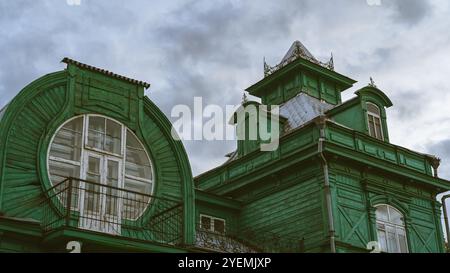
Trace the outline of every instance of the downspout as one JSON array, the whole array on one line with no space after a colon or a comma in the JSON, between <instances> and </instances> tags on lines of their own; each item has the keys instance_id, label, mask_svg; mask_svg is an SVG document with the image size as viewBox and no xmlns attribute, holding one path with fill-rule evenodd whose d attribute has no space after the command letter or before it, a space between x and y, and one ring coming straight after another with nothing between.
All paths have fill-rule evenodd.
<instances>
[{"instance_id":1,"label":"downspout","mask_svg":"<svg viewBox=\"0 0 450 273\"><path fill-rule=\"evenodd\" d=\"M441 202L443 206L443 210L445 226L447 242L447 252L450 248L450 237L449 239L450 231L449 222L447 210L445 200L446 202L446 199L450 198L450 194L442 197Z\"/></svg>"},{"instance_id":2,"label":"downspout","mask_svg":"<svg viewBox=\"0 0 450 273\"><path fill-rule=\"evenodd\" d=\"M324 178L324 189L326 205L327 215L328 220L329 232L330 245L331 253L336 253L335 232L333 213L332 209L331 188L330 184L329 177L328 163L325 157L323 152L324 148L325 137L325 133L326 117L320 116L316 122L318 126L320 131L320 135L318 143L318 154L322 161L323 172Z\"/></svg>"}]
</instances>

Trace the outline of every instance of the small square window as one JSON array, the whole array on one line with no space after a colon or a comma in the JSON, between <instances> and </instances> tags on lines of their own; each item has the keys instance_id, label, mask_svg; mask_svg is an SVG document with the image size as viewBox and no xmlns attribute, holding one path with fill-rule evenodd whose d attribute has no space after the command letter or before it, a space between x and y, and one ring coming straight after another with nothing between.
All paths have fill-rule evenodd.
<instances>
[{"instance_id":1,"label":"small square window","mask_svg":"<svg viewBox=\"0 0 450 273\"><path fill-rule=\"evenodd\" d=\"M218 218L211 216L205 215L201 215L200 218L200 228L203 230L209 231L222 234L225 233L225 220L220 218Z\"/></svg>"},{"instance_id":2,"label":"small square window","mask_svg":"<svg viewBox=\"0 0 450 273\"><path fill-rule=\"evenodd\" d=\"M213 220L209 217L205 216L201 216L201 229L208 230L208 231L212 231L211 220Z\"/></svg>"},{"instance_id":3,"label":"small square window","mask_svg":"<svg viewBox=\"0 0 450 273\"><path fill-rule=\"evenodd\" d=\"M218 219L214 219L214 221L213 228L214 232L221 233L225 233L225 224L224 220Z\"/></svg>"}]
</instances>

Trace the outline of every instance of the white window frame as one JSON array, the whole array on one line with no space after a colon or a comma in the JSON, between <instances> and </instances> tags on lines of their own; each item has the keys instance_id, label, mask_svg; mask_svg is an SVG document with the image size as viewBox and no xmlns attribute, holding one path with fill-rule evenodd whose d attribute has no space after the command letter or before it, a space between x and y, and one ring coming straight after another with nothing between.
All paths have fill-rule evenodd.
<instances>
[{"instance_id":1,"label":"white window frame","mask_svg":"<svg viewBox=\"0 0 450 273\"><path fill-rule=\"evenodd\" d=\"M58 163L63 163L68 164L79 167L79 173L78 175L81 179L83 172L83 164L82 164L84 156L84 139L83 135L85 126L85 120L86 120L84 115L80 115L71 118L63 122L57 129L51 139L48 147L47 154L47 161L46 163L48 178L52 186L54 186L51 180L50 167L50 160ZM81 131L82 135L82 139L80 157L80 161L76 161L50 156L51 147L54 140L58 133L62 128L65 125L73 120L78 118L82 118L83 127ZM75 210L79 210L80 206L80 200L82 200L80 197L80 193L77 194L79 199L75 206L72 203L71 209ZM62 201L58 195L58 199L62 202Z\"/></svg>"},{"instance_id":2,"label":"white window frame","mask_svg":"<svg viewBox=\"0 0 450 273\"><path fill-rule=\"evenodd\" d=\"M409 253L408 239L407 235L406 224L404 219L404 215L399 210L392 206L387 204L379 204L375 206L374 205L375 209L377 209L384 206L387 208L388 220L388 221L376 218L376 231L378 240L379 240L378 231L379 230L378 225L382 225L385 233L386 239L386 243L385 241L386 247L388 249L381 251L388 252L389 252L388 233L388 228L390 228L394 230L395 240L396 246L400 253L401 249L400 244L400 235L401 235L399 231L404 234L405 240L406 252L404 253ZM402 219L403 223L402 225L391 222L390 223L391 217L391 210L394 210L401 215L402 215Z\"/></svg>"},{"instance_id":3,"label":"white window frame","mask_svg":"<svg viewBox=\"0 0 450 273\"><path fill-rule=\"evenodd\" d=\"M201 214L199 215L200 219L200 229L206 231L221 234L223 233L215 230L214 224L214 220L218 220L223 222L224 224L224 229L223 234L227 233L226 232L226 220L222 218L216 217L209 215L203 214ZM202 218L209 218L210 220L210 225L209 229L206 228L202 226Z\"/></svg>"},{"instance_id":4,"label":"white window frame","mask_svg":"<svg viewBox=\"0 0 450 273\"><path fill-rule=\"evenodd\" d=\"M367 102L366 104L367 112L367 123L369 134L370 135L375 138L384 141L384 137L383 126L381 116L381 109L375 104L371 102ZM371 135L370 132L370 118L372 117L374 125L374 135ZM379 138L376 127L375 119L378 119L380 126L380 128L381 138ZM371 105L377 108L380 114L375 113L368 110L368 105Z\"/></svg>"},{"instance_id":5,"label":"white window frame","mask_svg":"<svg viewBox=\"0 0 450 273\"><path fill-rule=\"evenodd\" d=\"M154 175L153 166L151 166L152 171L151 176L152 174L152 179L146 179L127 174L126 173L126 156L125 149L123 154L124 160L124 172L125 178L127 178L138 181L142 182L146 182L152 184L152 187L153 187L154 181ZM141 147L145 148L143 150L148 158L150 159L150 163L152 163L151 159L143 144L132 131L127 128L123 128L125 129L123 133L125 135L124 139L125 141L123 145L124 150L126 147L126 140L127 132L129 131L135 138L141 146ZM153 189L152 189L152 193L153 191Z\"/></svg>"},{"instance_id":6,"label":"white window frame","mask_svg":"<svg viewBox=\"0 0 450 273\"><path fill-rule=\"evenodd\" d=\"M138 137L134 133L134 132L122 123L114 119L107 116L96 114L85 114L83 115L78 115L64 121L57 129L51 139L47 151L47 160L46 164L47 168L47 175L52 186L54 186L51 180L50 169L50 161L69 164L79 167L80 172L78 177L84 181L86 178L86 168L88 165L86 154L96 154L104 158L110 158L119 161L120 171L119 185L124 190L125 178L127 178L141 182L150 183L150 193L146 194L152 195L155 189L155 173L153 161L146 148ZM89 118L93 116L97 116L105 119L105 124L107 119L117 123L121 126L121 154L116 154L89 146L88 145ZM56 157L50 155L52 144L56 136L64 125L77 118L82 118L83 127L81 131L82 133L82 138L80 158L79 162ZM132 134L142 147L150 163L151 171L151 179L141 178L126 174L126 139L128 130ZM76 207L71 208L80 211L82 210L81 194L78 194L79 200ZM135 220L141 217L146 210L144 208L139 215L132 219L126 219L129 220ZM152 199L150 197L147 203L150 203ZM79 187L81 188L84 183L80 183ZM107 170L104 167L102 171Z\"/></svg>"},{"instance_id":7,"label":"white window frame","mask_svg":"<svg viewBox=\"0 0 450 273\"><path fill-rule=\"evenodd\" d=\"M87 150L92 150L98 152L102 154L107 154L112 156L121 158L125 158L125 149L124 145L126 144L126 132L127 128L122 123L117 121L113 119L102 115L94 114L87 114L89 115L85 115L85 117L86 123L82 124L84 125L84 145L83 147ZM117 154L96 148L88 145L89 124L91 116L92 117L100 117L105 119L105 135L106 133L106 123L108 119L117 123L121 126L121 145L120 154Z\"/></svg>"}]
</instances>

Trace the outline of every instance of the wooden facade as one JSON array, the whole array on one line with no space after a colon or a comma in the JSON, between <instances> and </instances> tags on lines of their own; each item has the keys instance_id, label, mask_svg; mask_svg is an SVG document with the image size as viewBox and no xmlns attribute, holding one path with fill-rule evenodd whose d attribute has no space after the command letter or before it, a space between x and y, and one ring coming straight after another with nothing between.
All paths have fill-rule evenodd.
<instances>
[{"instance_id":1,"label":"wooden facade","mask_svg":"<svg viewBox=\"0 0 450 273\"><path fill-rule=\"evenodd\" d=\"M432 253L446 251L441 223L441 206L435 195L450 190L450 182L436 177L438 159L390 143L385 109L393 105L388 97L372 83L356 92L353 99L342 103L341 93L354 85L355 81L334 71L331 59L327 65L318 61L297 41L280 64L273 68L267 67L265 78L248 88L250 94L260 97L262 104L275 105L299 111L309 102L320 111L296 124L293 117L282 115L280 145L274 152L259 151L259 142L243 140L238 142L238 148L223 165L193 178L187 156L182 144L171 137L171 124L153 102L143 94L147 84L68 59L66 70L43 76L27 86L7 105L0 111L0 252L64 252L68 241L82 242L82 251L185 252L368 252L367 243L378 240L377 205L389 205L403 215L408 252ZM73 117L88 114L99 114L116 120L133 132L146 149L154 165L155 189L148 207L139 219L120 221L121 231L114 234L80 228L80 212L70 207L71 198L64 199L53 197L55 190L49 178L48 151L52 138L63 123ZM368 118L370 103L380 110L374 126ZM68 192L74 183L89 183L76 178L68 178ZM371 130L380 131L383 137L373 137ZM167 200L175 205L162 205Z\"/></svg>"}]
</instances>

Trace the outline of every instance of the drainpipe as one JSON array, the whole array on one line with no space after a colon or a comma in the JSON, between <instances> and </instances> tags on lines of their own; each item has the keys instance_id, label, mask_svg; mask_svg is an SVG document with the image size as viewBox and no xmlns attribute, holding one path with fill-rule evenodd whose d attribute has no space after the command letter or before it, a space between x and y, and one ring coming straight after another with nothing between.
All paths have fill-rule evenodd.
<instances>
[{"instance_id":1,"label":"drainpipe","mask_svg":"<svg viewBox=\"0 0 450 273\"><path fill-rule=\"evenodd\" d=\"M318 152L320 157L322 161L323 172L324 176L324 188L326 205L328 222L329 229L330 247L332 253L336 253L335 233L333 213L332 209L331 190L329 179L328 163L324 155L323 151L325 139L325 131L326 119L324 116L320 116L316 122L320 130L320 136L318 144Z\"/></svg>"},{"instance_id":2,"label":"drainpipe","mask_svg":"<svg viewBox=\"0 0 450 273\"><path fill-rule=\"evenodd\" d=\"M449 222L447 210L446 205L446 199L450 198L450 194L442 197L441 202L443 206L443 210L445 226L447 242L447 251L449 250L450 244L450 237L449 239L450 231Z\"/></svg>"}]
</instances>

